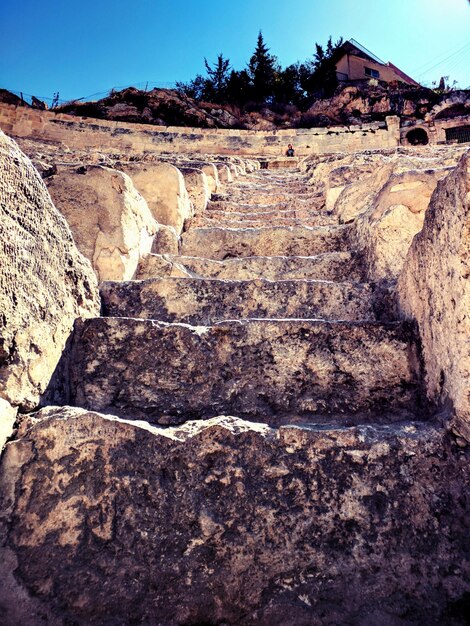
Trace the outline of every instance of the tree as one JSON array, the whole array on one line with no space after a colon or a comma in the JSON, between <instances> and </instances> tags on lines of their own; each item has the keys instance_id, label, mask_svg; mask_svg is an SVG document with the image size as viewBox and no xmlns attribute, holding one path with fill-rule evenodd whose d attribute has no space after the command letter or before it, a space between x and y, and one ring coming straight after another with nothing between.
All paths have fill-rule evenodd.
<instances>
[{"instance_id":1,"label":"tree","mask_svg":"<svg viewBox=\"0 0 470 626\"><path fill-rule=\"evenodd\" d=\"M208 77L205 77L199 74L192 80L187 83L181 82L176 82L176 89L190 97L200 101L204 100L216 103L222 103L226 101L227 86L229 77L230 63L229 59L224 59L223 54L219 54L212 68L206 58L204 61Z\"/></svg>"},{"instance_id":2,"label":"tree","mask_svg":"<svg viewBox=\"0 0 470 626\"><path fill-rule=\"evenodd\" d=\"M269 49L265 44L261 30L258 36L257 45L248 65L248 73L252 86L252 95L254 100L258 102L268 102L272 99L277 75L281 71L276 57L268 53Z\"/></svg>"},{"instance_id":3,"label":"tree","mask_svg":"<svg viewBox=\"0 0 470 626\"><path fill-rule=\"evenodd\" d=\"M226 94L230 68L230 63L229 59L224 59L223 55L221 52L217 57L215 64L211 67L206 58L204 61L208 76L207 83L207 92L205 99L218 103L222 103L226 101Z\"/></svg>"},{"instance_id":4,"label":"tree","mask_svg":"<svg viewBox=\"0 0 470 626\"><path fill-rule=\"evenodd\" d=\"M289 66L277 73L276 80L274 86L274 98L277 103L286 104L292 104L299 106L305 101L305 92L301 84L301 64L298 62Z\"/></svg>"},{"instance_id":5,"label":"tree","mask_svg":"<svg viewBox=\"0 0 470 626\"><path fill-rule=\"evenodd\" d=\"M235 104L239 106L243 106L252 99L252 85L247 71L245 70L238 71L232 70L227 82L226 95L227 102L231 104Z\"/></svg>"},{"instance_id":6,"label":"tree","mask_svg":"<svg viewBox=\"0 0 470 626\"><path fill-rule=\"evenodd\" d=\"M177 81L175 86L177 90L194 99L199 100L203 100L207 92L207 79L201 75L197 75L194 79L186 83Z\"/></svg>"},{"instance_id":7,"label":"tree","mask_svg":"<svg viewBox=\"0 0 470 626\"><path fill-rule=\"evenodd\" d=\"M334 44L330 35L325 50L321 44L316 43L313 59L303 64L301 74L301 85L309 95L316 95L320 97L328 97L332 96L338 84L336 73L336 64L339 59L339 50L343 43L342 37Z\"/></svg>"}]
</instances>

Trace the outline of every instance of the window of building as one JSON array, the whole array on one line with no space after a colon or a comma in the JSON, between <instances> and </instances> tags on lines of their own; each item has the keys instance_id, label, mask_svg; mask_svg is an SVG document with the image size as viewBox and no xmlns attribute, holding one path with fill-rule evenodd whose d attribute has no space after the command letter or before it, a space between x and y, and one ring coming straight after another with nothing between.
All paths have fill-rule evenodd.
<instances>
[{"instance_id":1,"label":"window of building","mask_svg":"<svg viewBox=\"0 0 470 626\"><path fill-rule=\"evenodd\" d=\"M379 78L380 76L380 72L371 68L366 67L364 68L365 72L365 75L371 77L375 78Z\"/></svg>"}]
</instances>

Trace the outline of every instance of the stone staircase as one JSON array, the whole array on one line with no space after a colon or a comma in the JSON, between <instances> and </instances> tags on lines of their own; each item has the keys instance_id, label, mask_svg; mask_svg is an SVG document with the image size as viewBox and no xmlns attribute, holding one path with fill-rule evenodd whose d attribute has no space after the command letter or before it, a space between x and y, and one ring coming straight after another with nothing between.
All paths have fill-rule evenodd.
<instances>
[{"instance_id":1,"label":"stone staircase","mask_svg":"<svg viewBox=\"0 0 470 626\"><path fill-rule=\"evenodd\" d=\"M206 212L192 221L182 237L179 256L151 255L142 261L135 281L102 283L102 317L89 319L77 324L70 361L71 404L93 410L168 425L226 414L272 425L322 423L335 425L378 424L413 421L426 413L420 403L420 360L411 327L393 319L393 304L388 290L362 280L360 261L348 245L348 225L339 225L335 218L315 208L315 194L297 170L259 170L229 185L212 200Z\"/></svg>"}]
</instances>

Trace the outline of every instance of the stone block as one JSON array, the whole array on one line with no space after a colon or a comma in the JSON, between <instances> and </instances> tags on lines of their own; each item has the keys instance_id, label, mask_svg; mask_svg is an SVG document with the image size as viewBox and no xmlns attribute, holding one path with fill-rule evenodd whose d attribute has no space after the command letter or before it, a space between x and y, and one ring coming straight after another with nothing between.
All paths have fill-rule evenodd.
<instances>
[{"instance_id":1,"label":"stone block","mask_svg":"<svg viewBox=\"0 0 470 626\"><path fill-rule=\"evenodd\" d=\"M140 258L151 251L153 238L157 230L157 224L150 211L146 202L134 186L129 176L122 172L105 167L93 165L77 167L67 166L58 166L57 174L47 179L48 189L56 205L67 220L79 249L92 263L99 280L128 280L133 277Z\"/></svg>"}]
</instances>

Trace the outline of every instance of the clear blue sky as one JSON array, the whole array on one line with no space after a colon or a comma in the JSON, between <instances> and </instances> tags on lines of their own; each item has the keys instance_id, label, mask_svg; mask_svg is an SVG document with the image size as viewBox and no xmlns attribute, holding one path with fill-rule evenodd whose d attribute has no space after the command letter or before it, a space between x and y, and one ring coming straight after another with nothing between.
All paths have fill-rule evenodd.
<instances>
[{"instance_id":1,"label":"clear blue sky","mask_svg":"<svg viewBox=\"0 0 470 626\"><path fill-rule=\"evenodd\" d=\"M470 1L464 0L145 0L0 0L0 87L51 98L54 92L59 91L61 99L79 98L116 87L148 82L168 86L178 80L185 81L204 71L203 59L213 60L220 51L239 69L245 66L255 46L258 31L262 29L266 43L284 66L312 55L315 42L325 43L329 35L356 39L385 61L389 60L418 80L429 83L443 75L458 80L461 88L470 87Z\"/></svg>"}]
</instances>

